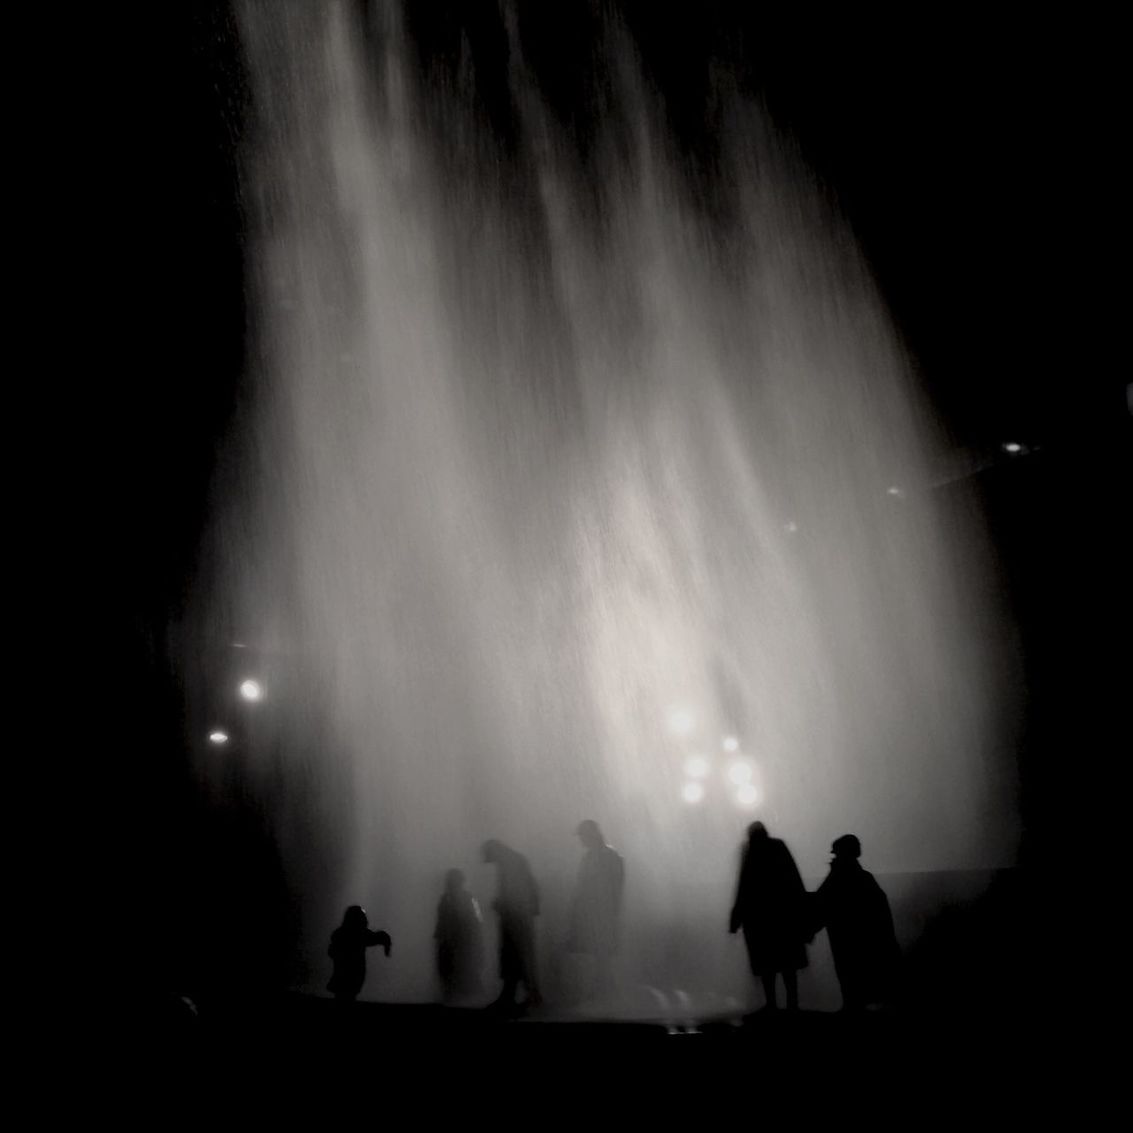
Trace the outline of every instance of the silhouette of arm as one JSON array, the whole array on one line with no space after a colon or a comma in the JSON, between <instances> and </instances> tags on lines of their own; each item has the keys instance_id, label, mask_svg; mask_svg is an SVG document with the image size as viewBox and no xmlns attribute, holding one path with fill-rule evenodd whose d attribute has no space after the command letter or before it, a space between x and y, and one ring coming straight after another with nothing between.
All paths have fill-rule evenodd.
<instances>
[{"instance_id":1,"label":"silhouette of arm","mask_svg":"<svg viewBox=\"0 0 1133 1133\"><path fill-rule=\"evenodd\" d=\"M806 924L807 932L811 940L820 931L826 927L828 913L830 886L830 879L828 875L813 894L807 894L806 905Z\"/></svg>"},{"instance_id":2,"label":"silhouette of arm","mask_svg":"<svg viewBox=\"0 0 1133 1133\"><path fill-rule=\"evenodd\" d=\"M365 941L367 947L378 945L382 947L387 958L390 954L392 943L390 936L387 932L379 930L380 931L367 931Z\"/></svg>"}]
</instances>

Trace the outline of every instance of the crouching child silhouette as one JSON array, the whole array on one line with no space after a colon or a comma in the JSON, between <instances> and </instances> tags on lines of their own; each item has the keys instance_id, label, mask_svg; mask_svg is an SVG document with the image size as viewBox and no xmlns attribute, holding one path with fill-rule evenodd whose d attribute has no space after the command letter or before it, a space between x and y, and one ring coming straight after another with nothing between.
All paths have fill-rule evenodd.
<instances>
[{"instance_id":1,"label":"crouching child silhouette","mask_svg":"<svg viewBox=\"0 0 1133 1133\"><path fill-rule=\"evenodd\" d=\"M333 961L333 974L326 988L340 1001L352 1001L356 999L364 984L366 976L366 949L380 944L388 958L391 950L391 937L384 931L370 930L366 913L362 906L353 905L346 909L342 923L332 934L328 952Z\"/></svg>"}]
</instances>

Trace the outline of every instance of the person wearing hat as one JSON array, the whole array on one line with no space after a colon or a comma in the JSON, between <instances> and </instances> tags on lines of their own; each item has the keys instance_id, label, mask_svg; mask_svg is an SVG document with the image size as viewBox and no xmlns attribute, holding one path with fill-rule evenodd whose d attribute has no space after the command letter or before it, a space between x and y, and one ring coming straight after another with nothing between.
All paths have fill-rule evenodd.
<instances>
[{"instance_id":1,"label":"person wearing hat","mask_svg":"<svg viewBox=\"0 0 1133 1133\"><path fill-rule=\"evenodd\" d=\"M606 840L597 822L586 818L575 830L585 850L580 867L571 914L567 946L570 952L592 956L594 963L594 994L601 997L613 991L613 958L618 951L621 909L625 874L623 857Z\"/></svg>"},{"instance_id":2,"label":"person wearing hat","mask_svg":"<svg viewBox=\"0 0 1133 1133\"><path fill-rule=\"evenodd\" d=\"M860 866L861 844L856 835L848 834L836 839L831 848L830 872L814 896L814 930L826 929L842 994L844 1011L862 1011L869 1005L884 1002L890 995L900 955L888 899L873 875Z\"/></svg>"}]
</instances>

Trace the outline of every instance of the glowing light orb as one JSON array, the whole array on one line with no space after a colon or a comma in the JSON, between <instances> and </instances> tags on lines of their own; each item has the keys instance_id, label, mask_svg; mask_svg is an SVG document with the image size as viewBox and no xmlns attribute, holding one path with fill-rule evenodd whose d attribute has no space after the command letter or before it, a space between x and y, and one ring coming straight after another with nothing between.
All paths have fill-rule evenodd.
<instances>
[{"instance_id":1,"label":"glowing light orb","mask_svg":"<svg viewBox=\"0 0 1133 1133\"><path fill-rule=\"evenodd\" d=\"M208 738L213 744L222 745L228 742L229 737L223 730L215 730L209 734Z\"/></svg>"},{"instance_id":2,"label":"glowing light orb","mask_svg":"<svg viewBox=\"0 0 1133 1133\"><path fill-rule=\"evenodd\" d=\"M685 783L682 789L682 796L685 802L691 804L698 804L704 797L705 793L705 789L702 783L698 781L691 781Z\"/></svg>"},{"instance_id":3,"label":"glowing light orb","mask_svg":"<svg viewBox=\"0 0 1133 1133\"><path fill-rule=\"evenodd\" d=\"M886 491L889 496L898 498L903 497L904 493L900 487L894 485L887 488Z\"/></svg>"},{"instance_id":4,"label":"glowing light orb","mask_svg":"<svg viewBox=\"0 0 1133 1133\"><path fill-rule=\"evenodd\" d=\"M798 529L798 524L794 521L788 521L784 526L785 531L792 534L797 533Z\"/></svg>"},{"instance_id":5,"label":"glowing light orb","mask_svg":"<svg viewBox=\"0 0 1133 1133\"><path fill-rule=\"evenodd\" d=\"M753 806L759 801L759 794L755 786L750 783L743 783L737 788L736 795L736 801L742 806L748 807Z\"/></svg>"},{"instance_id":6,"label":"glowing light orb","mask_svg":"<svg viewBox=\"0 0 1133 1133\"><path fill-rule=\"evenodd\" d=\"M750 783L752 776L752 768L749 763L742 761L737 761L732 763L728 771L728 778L733 784L740 785Z\"/></svg>"},{"instance_id":7,"label":"glowing light orb","mask_svg":"<svg viewBox=\"0 0 1133 1133\"><path fill-rule=\"evenodd\" d=\"M686 736L691 733L695 725L695 719L691 711L682 707L676 707L669 711L667 719L668 726L671 732L678 736Z\"/></svg>"},{"instance_id":8,"label":"glowing light orb","mask_svg":"<svg viewBox=\"0 0 1133 1133\"><path fill-rule=\"evenodd\" d=\"M1021 453L1024 450L1022 444L1015 442L1007 442L1002 445L1003 451L1013 455Z\"/></svg>"},{"instance_id":9,"label":"glowing light orb","mask_svg":"<svg viewBox=\"0 0 1133 1133\"><path fill-rule=\"evenodd\" d=\"M262 686L258 681L251 679L247 679L240 684L239 689L240 695L246 700L254 702L263 698L263 690Z\"/></svg>"},{"instance_id":10,"label":"glowing light orb","mask_svg":"<svg viewBox=\"0 0 1133 1133\"><path fill-rule=\"evenodd\" d=\"M684 768L686 775L691 779L699 779L704 778L710 773L710 764L707 758L701 755L695 755L690 757L685 761Z\"/></svg>"},{"instance_id":11,"label":"glowing light orb","mask_svg":"<svg viewBox=\"0 0 1133 1133\"><path fill-rule=\"evenodd\" d=\"M727 736L722 741L722 747L725 752L736 752L739 748L739 739L733 736Z\"/></svg>"}]
</instances>

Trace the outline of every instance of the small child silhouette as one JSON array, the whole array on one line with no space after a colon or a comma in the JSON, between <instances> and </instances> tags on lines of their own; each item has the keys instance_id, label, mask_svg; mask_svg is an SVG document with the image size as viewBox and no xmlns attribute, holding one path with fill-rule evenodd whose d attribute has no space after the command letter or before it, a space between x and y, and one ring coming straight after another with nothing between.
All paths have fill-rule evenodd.
<instances>
[{"instance_id":1,"label":"small child silhouette","mask_svg":"<svg viewBox=\"0 0 1133 1133\"><path fill-rule=\"evenodd\" d=\"M388 958L391 950L391 938L385 931L370 931L366 912L361 906L353 905L346 909L342 923L332 934L328 952L334 963L332 977L327 986L327 990L333 993L336 999L350 1001L356 998L364 985L366 974L365 952L368 947L380 945Z\"/></svg>"},{"instance_id":2,"label":"small child silhouette","mask_svg":"<svg viewBox=\"0 0 1133 1133\"><path fill-rule=\"evenodd\" d=\"M482 991L482 974L484 963L484 951L482 918L478 903L466 887L464 873L458 869L449 869L445 879L445 891L438 906L434 936L437 972L441 982L443 997L447 1003L477 997Z\"/></svg>"}]
</instances>

